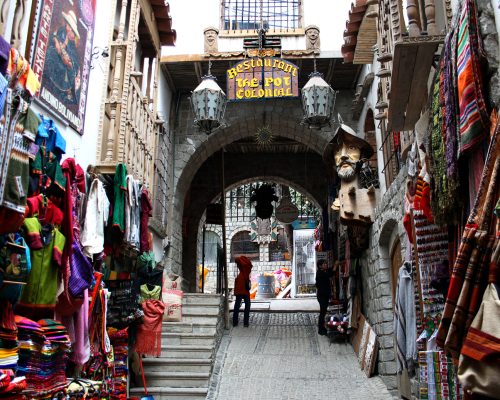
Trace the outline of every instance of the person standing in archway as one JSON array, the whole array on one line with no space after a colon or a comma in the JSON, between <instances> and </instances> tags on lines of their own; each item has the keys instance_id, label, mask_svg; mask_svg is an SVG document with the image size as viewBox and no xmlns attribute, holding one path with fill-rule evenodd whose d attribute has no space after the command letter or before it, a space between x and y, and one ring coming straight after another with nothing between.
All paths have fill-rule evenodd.
<instances>
[{"instance_id":1,"label":"person standing in archway","mask_svg":"<svg viewBox=\"0 0 500 400\"><path fill-rule=\"evenodd\" d=\"M325 318L329 302L331 295L331 290L330 279L333 275L333 269L329 268L326 260L322 259L317 261L316 283L317 295L317 299L319 303L320 307L320 311L318 321L318 335L326 335L327 332L325 326Z\"/></svg>"},{"instance_id":2,"label":"person standing in archway","mask_svg":"<svg viewBox=\"0 0 500 400\"><path fill-rule=\"evenodd\" d=\"M238 275L235 279L234 292L236 296L233 312L233 325L235 328L238 324L239 309L242 301L243 300L245 304L244 315L244 326L249 327L250 299L250 273L253 266L249 258L245 256L240 256L235 258L235 261L239 271Z\"/></svg>"}]
</instances>

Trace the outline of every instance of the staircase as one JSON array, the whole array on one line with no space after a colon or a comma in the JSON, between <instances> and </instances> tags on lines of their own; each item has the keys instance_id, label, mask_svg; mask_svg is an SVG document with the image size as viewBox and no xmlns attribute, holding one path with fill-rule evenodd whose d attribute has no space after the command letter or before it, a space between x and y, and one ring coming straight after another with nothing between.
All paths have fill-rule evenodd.
<instances>
[{"instance_id":1,"label":"staircase","mask_svg":"<svg viewBox=\"0 0 500 400\"><path fill-rule=\"evenodd\" d=\"M148 391L157 400L171 399L196 400L205 399L207 395L210 376L212 370L216 352L222 335L223 325L223 304L221 295L185 293L183 298L182 315L182 322L163 322L162 343L162 353L160 358L143 358L143 362ZM141 396L144 392L142 387L130 388L130 396Z\"/></svg>"}]
</instances>

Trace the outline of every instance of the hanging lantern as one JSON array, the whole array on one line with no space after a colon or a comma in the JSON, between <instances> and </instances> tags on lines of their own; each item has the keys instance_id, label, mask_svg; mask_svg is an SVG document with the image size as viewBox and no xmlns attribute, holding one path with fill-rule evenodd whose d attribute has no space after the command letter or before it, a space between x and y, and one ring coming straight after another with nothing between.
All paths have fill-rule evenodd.
<instances>
[{"instance_id":1,"label":"hanging lantern","mask_svg":"<svg viewBox=\"0 0 500 400\"><path fill-rule=\"evenodd\" d=\"M255 202L257 203L255 207L257 217L263 219L267 219L271 217L274 209L272 202L276 202L280 199L275 195L275 191L273 187L267 184L262 184L259 188L255 189L255 190L250 199L251 202Z\"/></svg>"},{"instance_id":2,"label":"hanging lantern","mask_svg":"<svg viewBox=\"0 0 500 400\"><path fill-rule=\"evenodd\" d=\"M323 78L322 74L315 71L309 75L309 80L302 89L302 101L304 114L303 123L305 123L312 127L320 129L322 127L330 124L333 117L333 112L335 103L336 93Z\"/></svg>"},{"instance_id":3,"label":"hanging lantern","mask_svg":"<svg viewBox=\"0 0 500 400\"><path fill-rule=\"evenodd\" d=\"M209 74L202 77L202 81L192 93L191 99L191 103L195 117L194 124L201 130L208 134L217 128L221 126L223 119L227 101L226 95L216 82L216 78Z\"/></svg>"}]
</instances>

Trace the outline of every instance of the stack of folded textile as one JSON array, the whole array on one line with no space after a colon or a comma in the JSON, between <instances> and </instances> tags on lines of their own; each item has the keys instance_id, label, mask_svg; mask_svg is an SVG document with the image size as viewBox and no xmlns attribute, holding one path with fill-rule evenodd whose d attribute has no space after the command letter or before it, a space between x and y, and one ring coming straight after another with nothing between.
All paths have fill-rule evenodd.
<instances>
[{"instance_id":1,"label":"stack of folded textile","mask_svg":"<svg viewBox=\"0 0 500 400\"><path fill-rule=\"evenodd\" d=\"M26 388L26 382L25 377L14 377L14 373L11 369L5 370L0 370L0 399L19 400L26 399L26 396L20 393Z\"/></svg>"},{"instance_id":2,"label":"stack of folded textile","mask_svg":"<svg viewBox=\"0 0 500 400\"><path fill-rule=\"evenodd\" d=\"M16 316L16 323L18 327L18 335L20 346L18 368L17 375L26 376L27 387L24 393L33 398L45 397L64 390L66 386L66 377L65 372L70 346L70 341L65 327L56 321L50 320L42 320L37 323L26 318L22 317Z\"/></svg>"},{"instance_id":3,"label":"stack of folded textile","mask_svg":"<svg viewBox=\"0 0 500 400\"><path fill-rule=\"evenodd\" d=\"M0 305L2 308L0 319L0 369L17 369L18 355L17 329L13 312L10 303L6 304L4 303Z\"/></svg>"},{"instance_id":4,"label":"stack of folded textile","mask_svg":"<svg viewBox=\"0 0 500 400\"><path fill-rule=\"evenodd\" d=\"M108 334L113 347L114 357L114 366L112 376L112 381L110 385L110 400L123 400L127 399L126 392L127 394L127 382L128 370L127 366L128 346L128 330L127 328L120 330L113 328L108 328Z\"/></svg>"}]
</instances>

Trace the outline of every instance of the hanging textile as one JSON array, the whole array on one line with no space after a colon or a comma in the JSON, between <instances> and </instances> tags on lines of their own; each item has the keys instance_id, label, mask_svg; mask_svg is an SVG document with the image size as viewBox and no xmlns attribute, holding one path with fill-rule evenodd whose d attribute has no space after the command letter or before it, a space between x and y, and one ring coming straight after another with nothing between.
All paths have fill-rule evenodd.
<instances>
[{"instance_id":1,"label":"hanging textile","mask_svg":"<svg viewBox=\"0 0 500 400\"><path fill-rule=\"evenodd\" d=\"M453 270L443 315L438 333L437 342L451 354L455 363L458 359L464 338L472 321L478 310L487 283L489 265L495 236L489 234L491 220L496 201L496 197L500 176L500 125L498 121L490 143L479 190L462 236L462 240Z\"/></svg>"},{"instance_id":2,"label":"hanging textile","mask_svg":"<svg viewBox=\"0 0 500 400\"><path fill-rule=\"evenodd\" d=\"M475 0L466 0L463 5L459 20L457 56L458 97L460 114L459 118L460 150L461 155L469 151L473 146L482 141L489 131L489 115L484 95L484 88L482 72L482 64L485 59L477 18Z\"/></svg>"},{"instance_id":3,"label":"hanging textile","mask_svg":"<svg viewBox=\"0 0 500 400\"><path fill-rule=\"evenodd\" d=\"M125 205L125 235L124 240L134 248L139 250L140 240L140 194L139 181L134 179L132 175L127 175L126 179L127 185L127 193Z\"/></svg>"},{"instance_id":4,"label":"hanging textile","mask_svg":"<svg viewBox=\"0 0 500 400\"><path fill-rule=\"evenodd\" d=\"M127 187L126 178L127 174L127 170L125 164L119 163L116 167L116 172L115 170L113 189L114 187L114 201L113 208L112 225L116 232L120 234L120 239L125 230L125 206Z\"/></svg>"},{"instance_id":5,"label":"hanging textile","mask_svg":"<svg viewBox=\"0 0 500 400\"><path fill-rule=\"evenodd\" d=\"M404 369L408 370L409 376L414 376L415 372L415 362L417 358L417 351L416 342L417 338L416 323L414 286L411 274L411 262L406 262L399 269L398 279L396 291L394 317L394 328L396 344L397 364L397 372L401 374Z\"/></svg>"},{"instance_id":6,"label":"hanging textile","mask_svg":"<svg viewBox=\"0 0 500 400\"><path fill-rule=\"evenodd\" d=\"M150 217L152 216L152 212L153 208L151 203L149 194L146 188L143 186L141 194L141 208L140 231L140 251L144 252L152 250L151 245L149 242L148 226Z\"/></svg>"},{"instance_id":7,"label":"hanging textile","mask_svg":"<svg viewBox=\"0 0 500 400\"><path fill-rule=\"evenodd\" d=\"M88 195L87 207L85 215L85 219L81 236L81 243L85 254L89 257L102 252L104 248L104 228L108 220L110 204L102 183L99 179L94 179L90 187Z\"/></svg>"},{"instance_id":8,"label":"hanging textile","mask_svg":"<svg viewBox=\"0 0 500 400\"><path fill-rule=\"evenodd\" d=\"M157 357L161 356L161 335L163 316L165 305L161 300L147 300L142 303L142 307L144 312L143 323L137 328L136 349L137 353Z\"/></svg>"},{"instance_id":9,"label":"hanging textile","mask_svg":"<svg viewBox=\"0 0 500 400\"><path fill-rule=\"evenodd\" d=\"M457 130L455 118L457 112L454 100L456 96L455 91L455 83L453 79L453 66L451 61L452 49L457 38L452 30L446 37L442 56L434 80L431 108L432 115L430 140L431 182L431 197L432 213L436 222L441 225L449 224L457 220L458 200L460 196L457 196L458 186L457 143Z\"/></svg>"}]
</instances>

